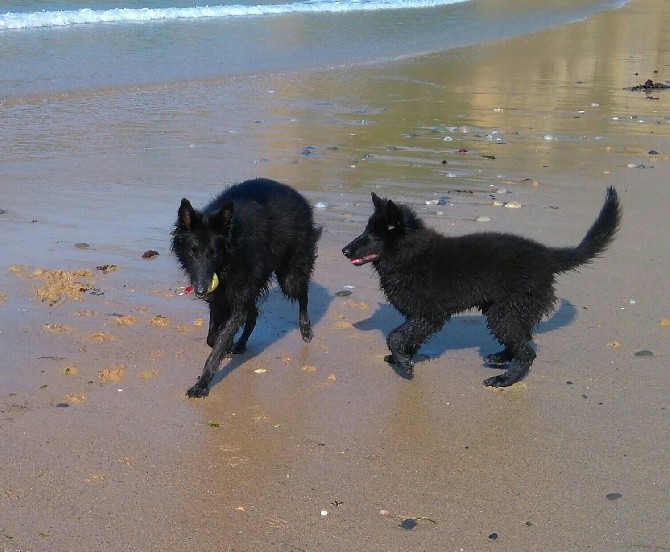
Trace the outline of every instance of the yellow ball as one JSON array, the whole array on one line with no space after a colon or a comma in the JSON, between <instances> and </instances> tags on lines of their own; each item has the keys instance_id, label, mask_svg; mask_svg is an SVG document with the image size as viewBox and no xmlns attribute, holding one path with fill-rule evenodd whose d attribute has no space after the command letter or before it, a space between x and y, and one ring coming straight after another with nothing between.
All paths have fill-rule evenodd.
<instances>
[{"instance_id":1,"label":"yellow ball","mask_svg":"<svg viewBox=\"0 0 670 552\"><path fill-rule=\"evenodd\" d=\"M214 272L211 282L207 291L207 293L211 293L217 288L219 284L219 280L217 274L215 273Z\"/></svg>"}]
</instances>

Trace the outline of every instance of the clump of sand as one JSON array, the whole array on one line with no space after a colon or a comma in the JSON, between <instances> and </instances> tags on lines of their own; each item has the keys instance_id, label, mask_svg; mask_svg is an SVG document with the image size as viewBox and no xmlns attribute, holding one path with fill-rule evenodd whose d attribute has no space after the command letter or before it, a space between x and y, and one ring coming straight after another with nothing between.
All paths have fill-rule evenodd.
<instances>
[{"instance_id":1,"label":"clump of sand","mask_svg":"<svg viewBox=\"0 0 670 552\"><path fill-rule=\"evenodd\" d=\"M128 326L132 325L136 323L139 317L132 315L114 314L114 321L116 325L123 326Z\"/></svg>"},{"instance_id":2,"label":"clump of sand","mask_svg":"<svg viewBox=\"0 0 670 552\"><path fill-rule=\"evenodd\" d=\"M150 325L155 328L160 328L165 327L169 324L169 320L168 318L160 314L153 317L150 322Z\"/></svg>"},{"instance_id":3,"label":"clump of sand","mask_svg":"<svg viewBox=\"0 0 670 552\"><path fill-rule=\"evenodd\" d=\"M20 277L32 280L36 280L40 282L36 291L37 297L42 301L49 302L50 306L61 305L66 299L81 300L83 293L92 289L95 283L91 278L94 274L88 270L76 270L72 271L62 270L50 270L39 268L32 271L26 265L14 265L9 268L9 270Z\"/></svg>"},{"instance_id":4,"label":"clump of sand","mask_svg":"<svg viewBox=\"0 0 670 552\"><path fill-rule=\"evenodd\" d=\"M116 338L113 334L104 332L95 331L90 333L89 338L91 341L98 342L102 342L112 340Z\"/></svg>"},{"instance_id":5,"label":"clump of sand","mask_svg":"<svg viewBox=\"0 0 670 552\"><path fill-rule=\"evenodd\" d=\"M159 375L160 371L157 369L148 369L141 371L137 376L141 379L148 379L153 378Z\"/></svg>"},{"instance_id":6,"label":"clump of sand","mask_svg":"<svg viewBox=\"0 0 670 552\"><path fill-rule=\"evenodd\" d=\"M86 400L86 396L84 394L78 393L70 393L64 397L64 402L72 404L78 404L83 402Z\"/></svg>"},{"instance_id":7,"label":"clump of sand","mask_svg":"<svg viewBox=\"0 0 670 552\"><path fill-rule=\"evenodd\" d=\"M44 325L46 330L54 332L70 332L74 331L74 327L66 324L48 323Z\"/></svg>"},{"instance_id":8,"label":"clump of sand","mask_svg":"<svg viewBox=\"0 0 670 552\"><path fill-rule=\"evenodd\" d=\"M126 367L123 363L118 365L112 365L98 372L100 378L104 381L119 382L124 376Z\"/></svg>"}]
</instances>

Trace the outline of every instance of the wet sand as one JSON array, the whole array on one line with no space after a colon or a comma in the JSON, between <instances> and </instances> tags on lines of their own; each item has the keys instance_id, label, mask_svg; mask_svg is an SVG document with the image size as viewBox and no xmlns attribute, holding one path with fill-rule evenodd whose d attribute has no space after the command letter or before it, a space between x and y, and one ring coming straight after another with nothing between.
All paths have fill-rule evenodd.
<instances>
[{"instance_id":1,"label":"wet sand","mask_svg":"<svg viewBox=\"0 0 670 552\"><path fill-rule=\"evenodd\" d=\"M300 75L263 76L250 82L268 95L260 105L245 104L242 84L230 94L240 118L223 154L184 162L161 190L122 185L124 177L139 174L142 152L128 152L133 163L69 166L65 158L34 166L44 172L12 174L2 193L3 254L0 275L0 341L3 353L0 405L0 546L7 550L418 550L665 550L670 548L668 477L670 377L667 369L670 305L667 301L667 208L670 198L670 91L632 92L624 89L649 79L670 80L670 38L664 1L634 2L579 24L513 40L384 65ZM420 350L414 381L401 380L383 360L386 333L402 320L383 299L371 267L352 267L339 249L361 230L370 211L369 190L412 204L431 226L452 235L485 229L516 232L555 245L577 244L596 216L608 185L616 185L624 206L624 225L611 250L590 267L558 278L558 311L537 328L537 359L528 378L511 388L493 391L480 383L493 372L481 362L496 346L478 312L456 317ZM178 291L186 284L169 252L169 233L182 194L201 205L212 193L199 183L221 181L229 182L262 175L293 183L313 201L327 204L315 214L324 227L310 301L315 337L307 346L299 337L296 308L271 290L245 354L225 361L206 400L188 400L184 393L200 372L206 356L206 305ZM59 194L39 195L44 181L53 181ZM115 188L97 182L116 167ZM160 255L141 258L150 248Z\"/></svg>"}]
</instances>

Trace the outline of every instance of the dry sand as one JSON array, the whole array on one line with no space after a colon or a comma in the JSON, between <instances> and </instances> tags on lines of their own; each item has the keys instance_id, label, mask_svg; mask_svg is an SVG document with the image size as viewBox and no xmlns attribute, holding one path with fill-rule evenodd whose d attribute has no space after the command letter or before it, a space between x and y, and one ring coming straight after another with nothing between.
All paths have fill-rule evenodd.
<instances>
[{"instance_id":1,"label":"dry sand","mask_svg":"<svg viewBox=\"0 0 670 552\"><path fill-rule=\"evenodd\" d=\"M310 303L316 338L306 346L299 338L296 309L272 290L245 354L226 361L206 400L189 400L183 395L198 375L206 357L206 305L178 292L185 283L169 253L168 233L180 194L152 197L152 225L136 218L150 199L130 190L123 207L110 201L99 216L84 218L94 201L83 196L74 208L67 192L42 202L28 182L12 181L3 192L3 259L0 274L0 340L2 352L0 411L0 549L28 551L84 550L385 551L534 550L670 550L669 404L668 208L670 204L670 90L646 95L622 90L647 79L670 80L670 39L667 2L635 0L621 11L601 14L587 22L505 42L388 65L302 77L302 95L292 89L290 109L303 121L287 132L286 119L272 117L285 106L270 104L255 137L270 156L262 175L299 183L311 199L331 205L316 214L324 227ZM369 211L369 189L384 193L392 183L398 199L413 203L431 225L450 235L484 229L518 232L558 246L577 243L598 212L607 185L617 185L624 205L624 226L610 252L587 269L558 278L558 312L540 326L536 338L538 357L528 378L511 388L495 391L480 384L492 371L482 365L483 356L496 348L477 312L460 315L422 348L414 381L401 380L383 361L386 333L402 319L383 300L371 267L354 268L341 256L340 247L359 232ZM293 80L289 74L272 83L277 99ZM230 180L248 176L246 167L230 162ZM442 194L450 196L448 206L424 204ZM72 226L52 217L54 201ZM242 159L253 151L246 142L237 153ZM516 209L492 205L494 200L521 205ZM455 131L447 127L460 117L465 123ZM161 255L142 259L149 248ZM349 284L351 295L336 295Z\"/></svg>"}]
</instances>

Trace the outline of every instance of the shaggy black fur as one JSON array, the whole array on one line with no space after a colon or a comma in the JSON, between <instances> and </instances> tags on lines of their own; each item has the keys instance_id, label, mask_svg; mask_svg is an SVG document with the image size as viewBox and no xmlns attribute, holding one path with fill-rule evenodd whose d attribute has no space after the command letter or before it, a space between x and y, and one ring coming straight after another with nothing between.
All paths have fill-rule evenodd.
<instances>
[{"instance_id":1,"label":"shaggy black fur","mask_svg":"<svg viewBox=\"0 0 670 552\"><path fill-rule=\"evenodd\" d=\"M209 303L210 318L207 342L212 351L196 384L187 391L188 397L205 397L208 393L208 386L223 358L229 352L240 353L245 350L247 341L255 326L258 313L257 303L268 291L274 272L283 295L299 303L299 326L303 340L307 342L312 338L311 323L307 312L309 279L313 270L321 228L314 225L312 209L303 196L289 186L267 179L257 179L236 184L226 190L200 211L193 208L187 199L182 199L172 240L172 249L189 278L196 295ZM244 328L237 342L233 344L235 334L243 324Z\"/></svg>"},{"instance_id":2,"label":"shaggy black fur","mask_svg":"<svg viewBox=\"0 0 670 552\"><path fill-rule=\"evenodd\" d=\"M391 353L385 360L396 365L407 378L413 377L413 357L422 343L431 335L440 330L452 315L473 308L479 309L486 317L488 328L504 347L502 351L487 356L485 362L496 367L510 365L504 373L485 379L484 385L499 387L509 386L525 377L536 355L531 345L532 330L542 317L552 312L556 298L554 292L555 274L572 270L591 261L604 252L613 240L621 222L622 211L616 191L610 186L600 214L578 246L555 248L516 235L497 233L480 233L456 237L446 237L427 227L410 208L372 194L375 210L368 221L365 231L343 249L343 254L356 266L372 262L380 278L380 286L389 302L406 317L406 321L388 334L387 343Z\"/></svg>"}]
</instances>

